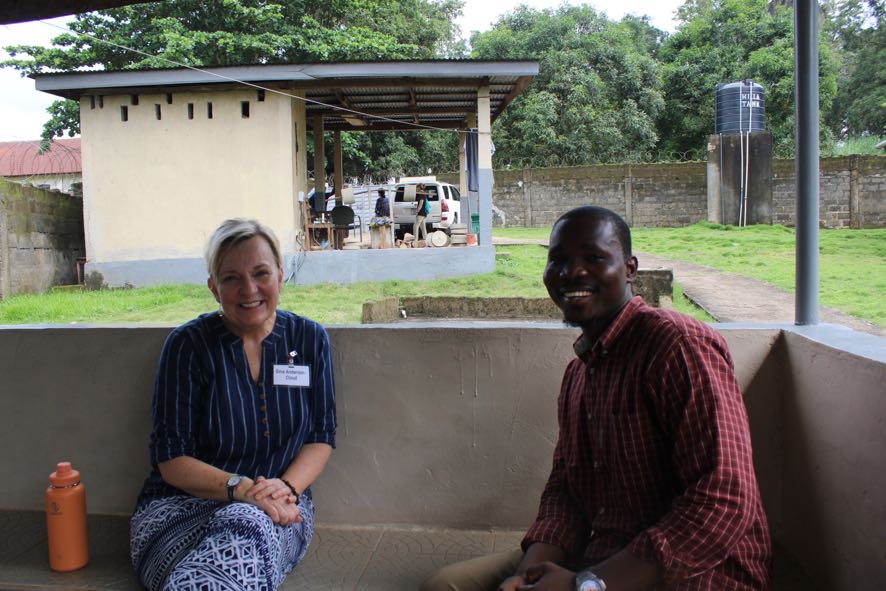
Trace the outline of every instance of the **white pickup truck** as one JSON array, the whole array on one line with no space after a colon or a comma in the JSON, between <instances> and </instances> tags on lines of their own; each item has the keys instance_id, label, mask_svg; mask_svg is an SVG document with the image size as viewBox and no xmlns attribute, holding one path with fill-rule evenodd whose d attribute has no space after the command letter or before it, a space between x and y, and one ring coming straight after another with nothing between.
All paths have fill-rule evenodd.
<instances>
[{"instance_id":1,"label":"white pickup truck","mask_svg":"<svg viewBox=\"0 0 886 591\"><path fill-rule=\"evenodd\" d=\"M393 212L395 231L397 238L402 238L404 233L412 233L416 215L418 200L407 200L408 195L415 192L406 190L406 186L415 186L419 183L423 184L427 193L431 211L425 220L428 232L437 229L448 232L450 225L459 222L460 200L459 188L453 185L432 180L408 180L410 181L397 184L394 189Z\"/></svg>"}]
</instances>

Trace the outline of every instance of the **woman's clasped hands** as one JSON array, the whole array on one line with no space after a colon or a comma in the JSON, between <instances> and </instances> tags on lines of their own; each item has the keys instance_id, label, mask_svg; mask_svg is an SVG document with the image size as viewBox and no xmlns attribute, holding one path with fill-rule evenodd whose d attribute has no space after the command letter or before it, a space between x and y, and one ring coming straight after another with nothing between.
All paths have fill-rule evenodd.
<instances>
[{"instance_id":1,"label":"woman's clasped hands","mask_svg":"<svg viewBox=\"0 0 886 591\"><path fill-rule=\"evenodd\" d=\"M260 476L255 479L255 484L246 491L243 501L254 505L262 509L271 519L276 524L286 526L301 522L302 518L299 508L297 499L292 493L289 487L279 478L267 479Z\"/></svg>"}]
</instances>

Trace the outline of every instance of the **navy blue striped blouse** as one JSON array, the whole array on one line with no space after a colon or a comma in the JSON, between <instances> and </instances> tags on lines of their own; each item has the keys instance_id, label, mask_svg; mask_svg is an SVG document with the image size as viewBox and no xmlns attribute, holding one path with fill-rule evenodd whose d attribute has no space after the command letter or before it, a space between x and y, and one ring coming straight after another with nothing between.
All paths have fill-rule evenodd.
<instances>
[{"instance_id":1,"label":"navy blue striped blouse","mask_svg":"<svg viewBox=\"0 0 886 591\"><path fill-rule=\"evenodd\" d=\"M217 312L205 314L173 330L165 341L156 373L152 408L153 428L150 444L152 471L145 483L139 498L139 504L156 498L184 493L163 481L157 468L159 463L181 456L191 456L226 471L252 477L280 477L306 443L326 443L335 447L336 413L331 349L327 333L320 324L287 311L277 310L274 330L262 343L261 368L258 384L252 380L241 339L227 329ZM310 370L310 387L274 386L273 365L286 365L293 350L295 365L307 365Z\"/></svg>"}]
</instances>

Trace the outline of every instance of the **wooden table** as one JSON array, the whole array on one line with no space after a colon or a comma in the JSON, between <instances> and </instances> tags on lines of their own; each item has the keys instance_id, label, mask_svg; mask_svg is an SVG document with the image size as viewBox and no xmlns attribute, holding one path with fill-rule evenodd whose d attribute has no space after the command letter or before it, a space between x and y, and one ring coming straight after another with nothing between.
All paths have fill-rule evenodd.
<instances>
[{"instance_id":1,"label":"wooden table","mask_svg":"<svg viewBox=\"0 0 886 591\"><path fill-rule=\"evenodd\" d=\"M305 226L306 234L306 246L308 250L317 250L322 249L321 242L323 235L331 248L333 237L333 225L331 221L325 222L311 220L306 222Z\"/></svg>"},{"instance_id":2,"label":"wooden table","mask_svg":"<svg viewBox=\"0 0 886 591\"><path fill-rule=\"evenodd\" d=\"M314 213L309 209L307 200L301 202L302 219L304 220L305 237L304 246L307 251L322 249L321 242L323 235L331 248L333 240L333 225L331 220L328 216L324 215L325 220L315 219Z\"/></svg>"}]
</instances>

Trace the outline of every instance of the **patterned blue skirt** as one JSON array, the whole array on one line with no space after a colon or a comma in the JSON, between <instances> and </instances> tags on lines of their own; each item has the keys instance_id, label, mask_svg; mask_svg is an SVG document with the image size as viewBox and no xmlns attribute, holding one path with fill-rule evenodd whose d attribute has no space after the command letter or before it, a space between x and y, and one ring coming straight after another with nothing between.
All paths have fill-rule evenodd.
<instances>
[{"instance_id":1,"label":"patterned blue skirt","mask_svg":"<svg viewBox=\"0 0 886 591\"><path fill-rule=\"evenodd\" d=\"M183 495L157 499L137 508L130 523L131 558L140 580L151 591L191 590L210 591L276 590L288 574L305 556L314 531L314 508L309 495L303 495L300 509L303 521L287 527L274 524L264 511L247 503L224 503Z\"/></svg>"}]
</instances>

